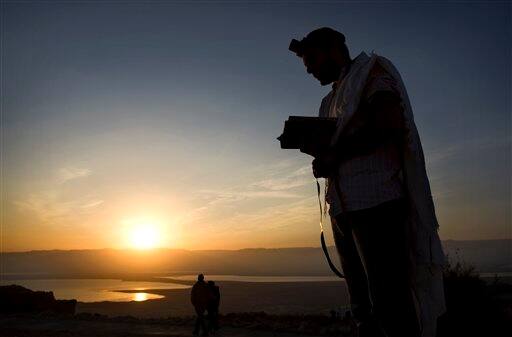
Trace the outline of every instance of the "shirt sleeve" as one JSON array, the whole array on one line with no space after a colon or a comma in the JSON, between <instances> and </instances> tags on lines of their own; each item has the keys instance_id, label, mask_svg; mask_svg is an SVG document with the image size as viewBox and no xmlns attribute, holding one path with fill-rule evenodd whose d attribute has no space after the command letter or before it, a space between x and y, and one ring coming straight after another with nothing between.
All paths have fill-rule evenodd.
<instances>
[{"instance_id":1,"label":"shirt sleeve","mask_svg":"<svg viewBox=\"0 0 512 337\"><path fill-rule=\"evenodd\" d=\"M375 63L375 65L371 70L361 96L361 100L359 104L358 111L351 120L346 135L350 136L359 135L364 135L369 138L385 130L387 135L390 130L403 129L402 105L398 85L394 78L384 70L384 69L379 63Z\"/></svg>"},{"instance_id":2,"label":"shirt sleeve","mask_svg":"<svg viewBox=\"0 0 512 337\"><path fill-rule=\"evenodd\" d=\"M394 94L399 97L398 85L395 79L389 74L385 71L379 63L375 63L368 77L367 83L364 89L363 93L363 97L366 101L370 101L372 96L377 92L389 92Z\"/></svg>"},{"instance_id":3,"label":"shirt sleeve","mask_svg":"<svg viewBox=\"0 0 512 337\"><path fill-rule=\"evenodd\" d=\"M326 95L322 100L322 101L320 105L318 117L329 117L330 112L330 108L332 97L334 94L332 90L331 92Z\"/></svg>"},{"instance_id":4,"label":"shirt sleeve","mask_svg":"<svg viewBox=\"0 0 512 337\"><path fill-rule=\"evenodd\" d=\"M363 94L363 103L370 122L374 128L381 129L400 129L403 127L402 102L397 81L377 62L370 72ZM374 101L378 98L378 102Z\"/></svg>"}]
</instances>

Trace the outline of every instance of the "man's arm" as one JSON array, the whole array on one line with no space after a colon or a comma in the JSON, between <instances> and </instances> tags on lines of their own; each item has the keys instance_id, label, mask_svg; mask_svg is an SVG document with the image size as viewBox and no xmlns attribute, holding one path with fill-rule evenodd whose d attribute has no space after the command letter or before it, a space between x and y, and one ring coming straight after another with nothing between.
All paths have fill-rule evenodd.
<instances>
[{"instance_id":1,"label":"man's arm","mask_svg":"<svg viewBox=\"0 0 512 337\"><path fill-rule=\"evenodd\" d=\"M362 112L366 114L368 118L363 126L353 134L346 136L342 136L334 147L329 148L325 153L317 157L313 162L313 170L316 177L328 177L340 162L358 156L364 155L373 151L380 146L391 143L402 146L404 128L403 109L401 100L397 93L390 91L376 91L367 99L367 103Z\"/></svg>"},{"instance_id":2,"label":"man's arm","mask_svg":"<svg viewBox=\"0 0 512 337\"><path fill-rule=\"evenodd\" d=\"M400 146L402 142L404 129L403 109L401 103L401 99L394 93L390 91L378 91L369 98L368 103L367 111L369 118L367 124L354 134L345 137L341 136L334 148L334 151L341 161L372 152L378 147L386 144L393 143Z\"/></svg>"}]
</instances>

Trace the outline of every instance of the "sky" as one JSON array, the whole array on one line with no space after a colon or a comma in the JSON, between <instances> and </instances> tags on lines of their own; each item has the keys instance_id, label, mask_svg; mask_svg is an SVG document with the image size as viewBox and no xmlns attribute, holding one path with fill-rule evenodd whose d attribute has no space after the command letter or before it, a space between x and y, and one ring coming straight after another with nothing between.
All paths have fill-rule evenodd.
<instances>
[{"instance_id":1,"label":"sky","mask_svg":"<svg viewBox=\"0 0 512 337\"><path fill-rule=\"evenodd\" d=\"M186 249L234 249L257 247L319 246L319 210L310 157L295 150L281 150L277 141L288 115L315 116L330 86L322 86L306 72L301 60L287 50L291 38L300 39L312 30L326 25L344 33L352 57L373 51L391 60L399 70L406 85L423 145L442 239L468 240L512 238L511 197L511 123L512 31L510 2L380 2L288 1L262 2L108 1L2 1L1 18L1 250L124 248L150 246Z\"/></svg>"}]
</instances>

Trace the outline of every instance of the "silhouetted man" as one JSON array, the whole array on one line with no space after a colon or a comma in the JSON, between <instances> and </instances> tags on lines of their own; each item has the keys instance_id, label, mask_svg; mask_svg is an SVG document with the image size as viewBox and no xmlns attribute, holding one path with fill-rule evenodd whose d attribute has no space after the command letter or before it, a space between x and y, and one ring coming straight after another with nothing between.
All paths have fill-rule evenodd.
<instances>
[{"instance_id":1,"label":"silhouetted man","mask_svg":"<svg viewBox=\"0 0 512 337\"><path fill-rule=\"evenodd\" d=\"M353 314L358 323L360 336L435 336L437 317L445 311L441 268L444 258L437 231L438 225L433 204L420 141L414 122L406 90L399 74L390 61L373 53L369 56L363 52L354 59L350 58L343 34L329 28L320 28L310 33L300 41L293 40L289 48L301 58L308 73L313 75L322 85L332 84L332 89L321 102L319 117L337 117L337 126L329 148L316 156L312 164L315 177L326 177L328 186L326 196L336 245L348 286ZM308 148L300 150L312 154Z\"/></svg>"},{"instance_id":2,"label":"silhouetted man","mask_svg":"<svg viewBox=\"0 0 512 337\"><path fill-rule=\"evenodd\" d=\"M208 286L213 297L211 298L207 308L208 315L210 326L209 326L211 331L217 331L219 328L218 320L220 301L220 291L219 286L216 286L214 281L208 281Z\"/></svg>"},{"instance_id":3,"label":"silhouetted man","mask_svg":"<svg viewBox=\"0 0 512 337\"><path fill-rule=\"evenodd\" d=\"M191 301L196 311L197 317L193 334L198 335L201 329L203 337L208 335L208 331L205 320L204 314L207 308L209 302L213 297L208 286L204 280L204 274L199 274L197 278L197 282L193 286L191 292Z\"/></svg>"}]
</instances>

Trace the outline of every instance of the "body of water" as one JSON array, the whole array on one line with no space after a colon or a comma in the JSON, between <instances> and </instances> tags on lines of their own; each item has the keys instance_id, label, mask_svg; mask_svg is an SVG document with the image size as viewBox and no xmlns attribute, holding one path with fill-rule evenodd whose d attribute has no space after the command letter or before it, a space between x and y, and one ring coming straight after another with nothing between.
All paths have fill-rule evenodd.
<instances>
[{"instance_id":1,"label":"body of water","mask_svg":"<svg viewBox=\"0 0 512 337\"><path fill-rule=\"evenodd\" d=\"M54 295L56 299L76 299L81 302L120 301L118 302L137 301L143 301L153 299L163 298L163 296L150 293L150 289L185 289L190 287L186 285L160 282L151 282L125 281L113 279L20 279L18 280L1 280L0 285L5 285L16 284L35 291L53 291ZM129 293L124 292L120 292L120 290L134 291Z\"/></svg>"},{"instance_id":2,"label":"body of water","mask_svg":"<svg viewBox=\"0 0 512 337\"><path fill-rule=\"evenodd\" d=\"M76 299L81 302L90 302L113 301L119 302L136 301L143 301L153 299L163 298L164 296L150 293L152 289L186 289L191 287L187 285L166 282L128 281L124 281L116 279L13 279L11 280L1 280L0 285L4 285L17 284L32 290L47 291L53 291L55 298L60 299ZM268 283L279 282L323 282L342 281L337 276L251 276L229 275L213 275L205 274L205 280L222 281L251 282L264 282ZM160 277L163 281L169 279L192 281L197 280L197 275L192 275L169 276ZM495 275L499 277L511 277L512 273L482 273L481 277L491 277Z\"/></svg>"},{"instance_id":3,"label":"body of water","mask_svg":"<svg viewBox=\"0 0 512 337\"><path fill-rule=\"evenodd\" d=\"M251 276L229 275L211 275L205 274L205 280L222 281L252 282L321 282L336 281L340 281L341 279L335 276ZM166 279L193 280L197 280L197 275L182 275L180 276L172 276L160 277Z\"/></svg>"}]
</instances>

